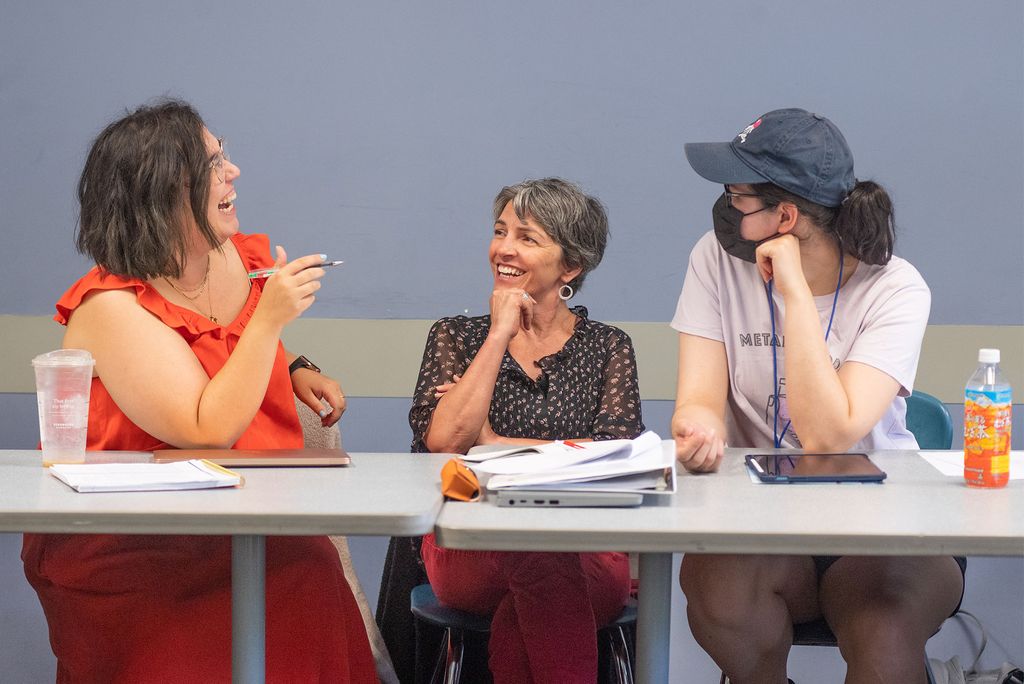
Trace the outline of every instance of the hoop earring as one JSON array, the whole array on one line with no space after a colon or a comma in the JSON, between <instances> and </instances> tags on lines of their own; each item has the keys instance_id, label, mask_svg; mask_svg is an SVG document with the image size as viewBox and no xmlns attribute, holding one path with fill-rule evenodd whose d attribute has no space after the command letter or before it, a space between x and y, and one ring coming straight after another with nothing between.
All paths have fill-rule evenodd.
<instances>
[{"instance_id":1,"label":"hoop earring","mask_svg":"<svg viewBox=\"0 0 1024 684\"><path fill-rule=\"evenodd\" d=\"M574 290L569 284L564 284L559 288L558 293L559 298L565 301L571 299L574 295Z\"/></svg>"}]
</instances>

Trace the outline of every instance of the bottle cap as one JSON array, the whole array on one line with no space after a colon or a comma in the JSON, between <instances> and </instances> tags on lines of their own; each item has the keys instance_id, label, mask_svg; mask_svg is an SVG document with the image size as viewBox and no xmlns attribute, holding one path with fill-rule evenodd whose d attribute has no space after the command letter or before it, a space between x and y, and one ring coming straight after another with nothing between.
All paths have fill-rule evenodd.
<instances>
[{"instance_id":1,"label":"bottle cap","mask_svg":"<svg viewBox=\"0 0 1024 684\"><path fill-rule=\"evenodd\" d=\"M978 355L978 363L1000 363L1000 349L980 349Z\"/></svg>"}]
</instances>

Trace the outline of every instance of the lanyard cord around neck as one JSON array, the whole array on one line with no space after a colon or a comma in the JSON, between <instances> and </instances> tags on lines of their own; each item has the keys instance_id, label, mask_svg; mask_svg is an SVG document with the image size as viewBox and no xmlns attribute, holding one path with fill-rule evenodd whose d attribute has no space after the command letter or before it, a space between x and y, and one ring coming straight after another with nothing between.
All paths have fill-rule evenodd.
<instances>
[{"instance_id":1,"label":"lanyard cord around neck","mask_svg":"<svg viewBox=\"0 0 1024 684\"><path fill-rule=\"evenodd\" d=\"M780 435L778 431L779 407L779 393L777 359L777 345L772 280L769 280L765 287L767 295L771 325L771 337L770 342L772 349L773 371L774 410L773 427L773 442L775 448L780 448L785 435L791 424L791 420L787 421ZM844 254L840 253L839 273L830 315L824 338L827 343L832 326L843 276Z\"/></svg>"}]
</instances>

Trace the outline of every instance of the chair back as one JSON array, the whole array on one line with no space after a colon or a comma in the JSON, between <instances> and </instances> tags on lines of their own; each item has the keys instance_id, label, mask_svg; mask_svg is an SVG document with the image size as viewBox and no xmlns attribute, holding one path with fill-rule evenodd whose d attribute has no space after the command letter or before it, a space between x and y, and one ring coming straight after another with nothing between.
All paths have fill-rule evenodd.
<instances>
[{"instance_id":1,"label":"chair back","mask_svg":"<svg viewBox=\"0 0 1024 684\"><path fill-rule=\"evenodd\" d=\"M952 447L953 432L952 421L949 413L944 404L935 397L926 393L915 390L906 400L906 413L907 427L915 437L920 448L946 450Z\"/></svg>"},{"instance_id":2,"label":"chair back","mask_svg":"<svg viewBox=\"0 0 1024 684\"><path fill-rule=\"evenodd\" d=\"M304 447L309 448L317 448L340 449L342 443L340 430L337 423L329 428L323 427L320 416L297 397L295 401L296 409L303 433Z\"/></svg>"},{"instance_id":3,"label":"chair back","mask_svg":"<svg viewBox=\"0 0 1024 684\"><path fill-rule=\"evenodd\" d=\"M330 540L338 551L344 573L360 611L375 661L378 677L382 684L398 684L399 680L392 661L382 638L352 562L350 551L345 536L330 536ZM337 423L329 428L323 427L321 418L316 412L296 397L295 402L297 412L303 432L304 446L310 448L340 449L342 444L340 429Z\"/></svg>"}]
</instances>

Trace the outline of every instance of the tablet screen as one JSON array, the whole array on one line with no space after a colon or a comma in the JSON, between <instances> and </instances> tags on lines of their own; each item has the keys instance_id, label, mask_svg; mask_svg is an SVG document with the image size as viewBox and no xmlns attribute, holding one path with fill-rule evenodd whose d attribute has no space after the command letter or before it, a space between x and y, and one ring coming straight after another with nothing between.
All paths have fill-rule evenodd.
<instances>
[{"instance_id":1,"label":"tablet screen","mask_svg":"<svg viewBox=\"0 0 1024 684\"><path fill-rule=\"evenodd\" d=\"M835 453L821 454L812 454L749 454L746 458L747 463L760 479L771 482L820 481L882 481L887 476L863 453Z\"/></svg>"}]
</instances>

